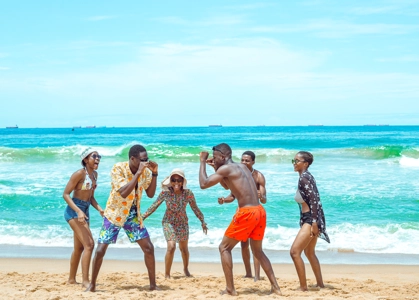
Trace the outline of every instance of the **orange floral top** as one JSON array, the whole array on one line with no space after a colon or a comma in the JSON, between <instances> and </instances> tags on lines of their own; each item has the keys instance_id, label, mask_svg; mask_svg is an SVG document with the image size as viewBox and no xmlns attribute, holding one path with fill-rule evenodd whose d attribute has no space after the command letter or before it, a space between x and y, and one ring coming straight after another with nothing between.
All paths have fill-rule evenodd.
<instances>
[{"instance_id":1,"label":"orange floral top","mask_svg":"<svg viewBox=\"0 0 419 300\"><path fill-rule=\"evenodd\" d=\"M119 189L129 183L134 177L129 167L129 161L126 162L121 162L114 165L111 171L111 190L104 213L105 217L113 224L122 227L127 219L131 206L140 202L143 190L148 188L152 179L152 172L146 167L138 179L138 185L125 199L119 194ZM140 225L142 228L142 220L140 212L137 212ZM138 209L139 205L137 205Z\"/></svg>"}]
</instances>

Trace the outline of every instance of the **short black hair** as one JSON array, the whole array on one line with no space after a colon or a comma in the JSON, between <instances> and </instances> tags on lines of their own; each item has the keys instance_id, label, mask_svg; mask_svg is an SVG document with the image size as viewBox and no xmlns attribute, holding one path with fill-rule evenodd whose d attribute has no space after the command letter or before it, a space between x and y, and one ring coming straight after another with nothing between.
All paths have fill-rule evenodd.
<instances>
[{"instance_id":1,"label":"short black hair","mask_svg":"<svg viewBox=\"0 0 419 300\"><path fill-rule=\"evenodd\" d=\"M253 162L254 160L255 162L255 153L251 151L246 151L241 155L244 156L242 155L247 155L251 157Z\"/></svg>"},{"instance_id":2,"label":"short black hair","mask_svg":"<svg viewBox=\"0 0 419 300\"><path fill-rule=\"evenodd\" d=\"M213 151L217 151L221 152L224 156L231 157L232 151L229 145L225 143L222 143L217 145L212 148Z\"/></svg>"},{"instance_id":3,"label":"short black hair","mask_svg":"<svg viewBox=\"0 0 419 300\"><path fill-rule=\"evenodd\" d=\"M301 156L305 159L303 160L309 163L308 164L309 166L313 163L314 159L313 155L309 152L305 151L300 151L296 154Z\"/></svg>"},{"instance_id":4,"label":"short black hair","mask_svg":"<svg viewBox=\"0 0 419 300\"><path fill-rule=\"evenodd\" d=\"M134 145L130 148L129 153L129 158L133 157L131 156L138 157L141 152L146 152L145 146L144 148L142 145L137 144L135 145Z\"/></svg>"}]
</instances>

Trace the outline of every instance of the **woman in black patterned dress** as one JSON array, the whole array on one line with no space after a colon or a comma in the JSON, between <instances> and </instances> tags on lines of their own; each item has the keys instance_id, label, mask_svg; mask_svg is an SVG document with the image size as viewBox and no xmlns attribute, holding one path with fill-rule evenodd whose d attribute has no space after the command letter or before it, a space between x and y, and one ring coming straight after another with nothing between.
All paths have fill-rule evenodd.
<instances>
[{"instance_id":1,"label":"woman in black patterned dress","mask_svg":"<svg viewBox=\"0 0 419 300\"><path fill-rule=\"evenodd\" d=\"M295 156L292 162L294 166L294 171L299 172L299 177L298 188L295 197L295 201L299 204L300 212L300 229L295 239L290 251L300 282L300 288L303 292L308 290L307 286L304 260L300 257L303 250L309 261L317 281L317 287L324 288L320 264L318 259L315 253L315 249L318 237L319 237L330 243L326 230L326 224L319 193L317 189L316 182L314 178L308 170L313 161L313 155L305 151L300 151Z\"/></svg>"}]
</instances>

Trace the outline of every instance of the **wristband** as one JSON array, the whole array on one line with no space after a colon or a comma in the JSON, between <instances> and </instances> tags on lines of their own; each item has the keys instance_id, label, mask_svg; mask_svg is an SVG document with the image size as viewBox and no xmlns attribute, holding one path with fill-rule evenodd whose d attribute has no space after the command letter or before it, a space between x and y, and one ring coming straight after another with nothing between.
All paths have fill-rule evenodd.
<instances>
[{"instance_id":1,"label":"wristband","mask_svg":"<svg viewBox=\"0 0 419 300\"><path fill-rule=\"evenodd\" d=\"M153 178L154 177L157 177L158 175L158 173L152 173Z\"/></svg>"}]
</instances>

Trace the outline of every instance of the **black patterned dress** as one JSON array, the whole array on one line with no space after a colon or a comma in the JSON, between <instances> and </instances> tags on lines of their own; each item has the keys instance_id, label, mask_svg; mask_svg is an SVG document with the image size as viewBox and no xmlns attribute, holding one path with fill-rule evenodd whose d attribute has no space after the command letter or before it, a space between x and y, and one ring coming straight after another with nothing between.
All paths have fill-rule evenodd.
<instances>
[{"instance_id":1,"label":"black patterned dress","mask_svg":"<svg viewBox=\"0 0 419 300\"><path fill-rule=\"evenodd\" d=\"M316 219L318 226L321 238L330 243L330 240L326 231L326 223L324 214L320 198L315 179L314 178L309 171L306 171L301 174L298 184L298 189L304 201L310 209L312 219ZM300 208L300 216L301 214L300 222L300 226L303 226L302 217L301 205Z\"/></svg>"},{"instance_id":2,"label":"black patterned dress","mask_svg":"<svg viewBox=\"0 0 419 300\"><path fill-rule=\"evenodd\" d=\"M156 200L147 210L142 216L144 220L149 216L164 202L166 202L166 211L162 221L163 229L166 241L176 241L176 242L188 240L189 234L188 217L186 211L187 204L189 204L195 214L202 224L206 225L204 221L204 216L198 207L193 193L190 189L185 189L179 195L171 191L162 191Z\"/></svg>"}]
</instances>

